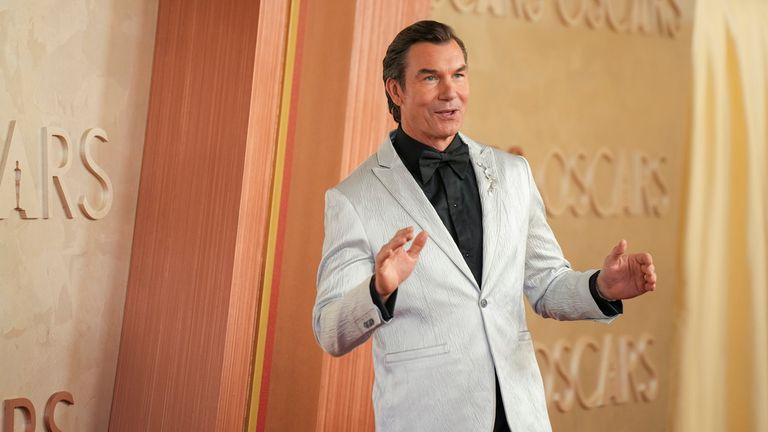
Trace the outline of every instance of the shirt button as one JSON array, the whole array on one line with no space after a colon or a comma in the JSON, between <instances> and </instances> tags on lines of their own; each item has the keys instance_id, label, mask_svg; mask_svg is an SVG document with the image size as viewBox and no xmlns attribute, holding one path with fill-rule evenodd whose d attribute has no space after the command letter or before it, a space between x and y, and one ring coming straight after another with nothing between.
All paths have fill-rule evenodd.
<instances>
[{"instance_id":1,"label":"shirt button","mask_svg":"<svg viewBox=\"0 0 768 432\"><path fill-rule=\"evenodd\" d=\"M485 308L487 306L488 302L486 299L482 299L480 302L480 306L483 308Z\"/></svg>"},{"instance_id":2,"label":"shirt button","mask_svg":"<svg viewBox=\"0 0 768 432\"><path fill-rule=\"evenodd\" d=\"M464 257L468 258L469 256L470 258L470 254L469 252L465 252L464 255Z\"/></svg>"},{"instance_id":3,"label":"shirt button","mask_svg":"<svg viewBox=\"0 0 768 432\"><path fill-rule=\"evenodd\" d=\"M457 203L456 202L452 202L451 205L455 208L457 207Z\"/></svg>"}]
</instances>

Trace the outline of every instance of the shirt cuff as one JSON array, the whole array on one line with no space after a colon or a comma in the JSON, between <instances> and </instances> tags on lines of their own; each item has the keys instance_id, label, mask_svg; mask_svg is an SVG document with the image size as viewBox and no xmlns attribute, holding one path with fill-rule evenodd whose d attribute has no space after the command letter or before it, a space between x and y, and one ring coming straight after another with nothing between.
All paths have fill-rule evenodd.
<instances>
[{"instance_id":1,"label":"shirt cuff","mask_svg":"<svg viewBox=\"0 0 768 432\"><path fill-rule=\"evenodd\" d=\"M373 302L377 307L380 311L383 320L387 322L393 318L396 299L398 291L397 289L391 294L385 303L382 303L381 299L378 293L375 288L375 274L371 278L369 286L370 292L371 297Z\"/></svg>"},{"instance_id":2,"label":"shirt cuff","mask_svg":"<svg viewBox=\"0 0 768 432\"><path fill-rule=\"evenodd\" d=\"M589 278L589 291L601 312L608 317L612 317L623 313L623 304L621 300L611 301L603 298L600 294L597 287L597 278L600 272L599 270Z\"/></svg>"}]
</instances>

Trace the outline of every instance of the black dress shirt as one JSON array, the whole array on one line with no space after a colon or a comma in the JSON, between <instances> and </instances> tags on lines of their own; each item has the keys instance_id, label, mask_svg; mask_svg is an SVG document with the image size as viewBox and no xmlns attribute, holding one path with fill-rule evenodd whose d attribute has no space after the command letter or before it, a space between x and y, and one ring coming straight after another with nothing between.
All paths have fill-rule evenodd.
<instances>
[{"instance_id":1,"label":"black dress shirt","mask_svg":"<svg viewBox=\"0 0 768 432\"><path fill-rule=\"evenodd\" d=\"M414 139L399 128L394 135L393 145L398 155L421 188L459 248L477 283L481 289L483 250L482 207L476 178L470 161L464 168L455 169L447 164L440 165L432 177L424 181L420 169L419 160L424 152L436 150ZM622 313L623 306L621 301L608 301L599 296L596 282L599 271L590 276L589 287L591 295L602 312L609 317ZM375 289L375 278L371 278L370 286L371 297L381 312L383 320L388 321L393 317L397 291L396 289L384 304ZM497 379L496 384L496 424L493 431L509 431L507 424ZM466 146L457 133L444 152L453 152L460 146Z\"/></svg>"},{"instance_id":2,"label":"black dress shirt","mask_svg":"<svg viewBox=\"0 0 768 432\"><path fill-rule=\"evenodd\" d=\"M394 147L404 164L421 188L459 248L478 285L481 284L483 257L483 241L482 208L474 171L469 160L463 168L455 169L447 164L441 164L432 177L425 181L422 177L419 161L425 151L437 151L408 136L402 129L398 129L394 143ZM466 146L457 134L444 152L449 153L461 146Z\"/></svg>"}]
</instances>

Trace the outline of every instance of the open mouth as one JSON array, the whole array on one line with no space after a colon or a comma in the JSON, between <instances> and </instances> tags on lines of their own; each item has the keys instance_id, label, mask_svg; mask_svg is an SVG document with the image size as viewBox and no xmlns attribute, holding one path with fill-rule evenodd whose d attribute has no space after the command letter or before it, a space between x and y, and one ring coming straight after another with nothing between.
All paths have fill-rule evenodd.
<instances>
[{"instance_id":1,"label":"open mouth","mask_svg":"<svg viewBox=\"0 0 768 432\"><path fill-rule=\"evenodd\" d=\"M450 120L455 118L458 115L459 111L458 109L448 109L444 110L441 110L435 111L435 113L439 119Z\"/></svg>"}]
</instances>

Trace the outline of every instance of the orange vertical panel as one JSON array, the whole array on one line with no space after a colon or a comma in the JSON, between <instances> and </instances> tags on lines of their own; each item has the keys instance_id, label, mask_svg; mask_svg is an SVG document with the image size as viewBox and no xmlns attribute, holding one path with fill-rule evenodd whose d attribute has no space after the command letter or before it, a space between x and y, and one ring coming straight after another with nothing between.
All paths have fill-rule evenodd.
<instances>
[{"instance_id":1,"label":"orange vertical panel","mask_svg":"<svg viewBox=\"0 0 768 432\"><path fill-rule=\"evenodd\" d=\"M320 257L323 234L322 222L324 191L335 184L375 150L387 130L394 126L389 116L381 78L381 62L387 46L397 32L410 23L429 15L430 1L339 0L332 2L308 1L302 17L304 27L297 104L291 120L296 126L290 159L286 159L288 192L281 214L284 236L281 241L280 268L274 276L273 296L279 296L274 312L274 344L271 349L270 372L266 404L266 420L262 430L310 430L349 431L372 430L371 384L372 378L370 348L366 345L342 359L332 359L321 352L312 335L311 311L315 295L315 276Z\"/></svg>"},{"instance_id":2,"label":"orange vertical panel","mask_svg":"<svg viewBox=\"0 0 768 432\"><path fill-rule=\"evenodd\" d=\"M244 0L160 0L150 101L130 271L110 423L110 431L216 431L242 430L246 421L251 362L257 319L257 308L271 187L284 43L285 3Z\"/></svg>"},{"instance_id":3,"label":"orange vertical panel","mask_svg":"<svg viewBox=\"0 0 768 432\"><path fill-rule=\"evenodd\" d=\"M250 381L252 377L253 355L259 316L257 312L265 273L267 233L269 223L276 143L278 139L278 126L281 108L281 97L288 27L290 0L262 2L257 27L258 31L254 60L251 96L251 107L242 180L237 242L235 249L232 284L223 363L222 383L220 390L216 431L243 430L248 412L242 402L250 397Z\"/></svg>"},{"instance_id":4,"label":"orange vertical panel","mask_svg":"<svg viewBox=\"0 0 768 432\"><path fill-rule=\"evenodd\" d=\"M272 292L274 309L272 319L274 342L266 356L264 369L269 375L264 381L266 391L262 392L260 415L265 421L259 425L259 431L310 431L315 427L322 356L314 340L311 328L311 310L314 299L315 273L322 241L323 191L338 180L339 157L341 150L354 20L354 0L320 1L301 1L302 36L299 41L301 61L296 63L295 97L290 122L295 125L295 132L286 157L283 201L280 218L283 225L280 230L283 234L278 247Z\"/></svg>"}]
</instances>

